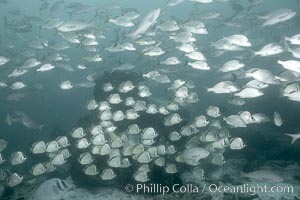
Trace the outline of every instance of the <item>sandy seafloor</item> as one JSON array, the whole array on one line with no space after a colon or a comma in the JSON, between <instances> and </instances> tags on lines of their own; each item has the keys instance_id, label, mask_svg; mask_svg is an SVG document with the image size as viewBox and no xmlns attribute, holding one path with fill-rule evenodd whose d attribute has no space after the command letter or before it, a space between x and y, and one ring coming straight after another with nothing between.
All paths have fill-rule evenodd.
<instances>
[{"instance_id":1,"label":"sandy seafloor","mask_svg":"<svg viewBox=\"0 0 300 200\"><path fill-rule=\"evenodd\" d=\"M229 182L219 182L217 183L209 181L202 181L204 182L195 181L190 174L186 173L182 175L183 185L187 187L191 185L199 188L198 193L189 191L190 192L174 193L174 192L162 195L163 194L146 194L142 192L138 193L134 192L126 192L125 190L109 187L98 187L91 189L83 188L76 186L71 182L67 180L71 187L65 194L62 199L57 200L167 200L171 199L173 200L177 199L186 200L192 199L199 200L296 200L300 199L300 181L293 178L287 181L276 183L266 183L254 181L244 181L239 184L237 183L233 184L234 181ZM233 186L238 187L246 184L248 188L254 188L258 185L268 187L266 188L275 187L281 188L288 187L293 187L293 192L273 192L252 193L251 191L239 193L227 192L210 192L208 188L212 184L227 186ZM37 189L45 179L36 179L18 186L18 188L9 199L12 200L34 200L34 194ZM222 172L232 177L235 172L235 167L237 167L237 163L243 163L245 160L233 159L228 161L231 164L221 170ZM297 175L293 172L296 171L300 173L298 165L292 165L287 168L285 167L277 170L282 170L286 173L285 177ZM284 160L276 163L283 166L287 165ZM204 183L206 188L202 193L202 190Z\"/></svg>"}]
</instances>

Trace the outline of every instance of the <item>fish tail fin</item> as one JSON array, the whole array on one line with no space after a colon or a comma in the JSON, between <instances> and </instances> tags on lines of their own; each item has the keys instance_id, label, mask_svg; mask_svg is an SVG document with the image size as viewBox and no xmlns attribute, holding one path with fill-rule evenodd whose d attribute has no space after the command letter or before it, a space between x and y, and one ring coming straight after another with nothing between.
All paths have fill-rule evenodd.
<instances>
[{"instance_id":1,"label":"fish tail fin","mask_svg":"<svg viewBox=\"0 0 300 200\"><path fill-rule=\"evenodd\" d=\"M293 145L296 141L296 140L300 138L300 136L299 135L289 134L286 133L284 134L292 138L291 145Z\"/></svg>"},{"instance_id":2,"label":"fish tail fin","mask_svg":"<svg viewBox=\"0 0 300 200\"><path fill-rule=\"evenodd\" d=\"M205 94L208 94L206 93L212 92L211 88L207 87L203 87L204 91L205 89Z\"/></svg>"},{"instance_id":3,"label":"fish tail fin","mask_svg":"<svg viewBox=\"0 0 300 200\"><path fill-rule=\"evenodd\" d=\"M45 126L47 124L43 124L41 125L40 125L38 129L42 132L42 130Z\"/></svg>"},{"instance_id":4,"label":"fish tail fin","mask_svg":"<svg viewBox=\"0 0 300 200\"><path fill-rule=\"evenodd\" d=\"M13 123L13 120L10 114L8 113L6 117L5 121L10 127Z\"/></svg>"}]
</instances>

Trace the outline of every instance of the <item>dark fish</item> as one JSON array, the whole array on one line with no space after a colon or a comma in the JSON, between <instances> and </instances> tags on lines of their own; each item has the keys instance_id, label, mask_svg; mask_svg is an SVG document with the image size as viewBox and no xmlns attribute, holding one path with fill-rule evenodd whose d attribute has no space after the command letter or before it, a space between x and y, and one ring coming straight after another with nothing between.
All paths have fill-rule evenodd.
<instances>
[{"instance_id":1,"label":"dark fish","mask_svg":"<svg viewBox=\"0 0 300 200\"><path fill-rule=\"evenodd\" d=\"M28 93L14 93L9 95L5 98L8 100L11 101L18 101L24 98L27 94Z\"/></svg>"},{"instance_id":2,"label":"dark fish","mask_svg":"<svg viewBox=\"0 0 300 200\"><path fill-rule=\"evenodd\" d=\"M94 87L96 84L94 82L88 81L85 81L81 82L75 85L75 86L80 87L87 88Z\"/></svg>"},{"instance_id":3,"label":"dark fish","mask_svg":"<svg viewBox=\"0 0 300 200\"><path fill-rule=\"evenodd\" d=\"M37 129L41 131L44 125L45 124L39 125L41 124L38 124L25 113L20 111L14 111L13 116L12 116L9 114L7 114L6 121L5 119L6 123L10 126L14 124L13 123L17 122L21 123L26 127L32 129Z\"/></svg>"}]
</instances>

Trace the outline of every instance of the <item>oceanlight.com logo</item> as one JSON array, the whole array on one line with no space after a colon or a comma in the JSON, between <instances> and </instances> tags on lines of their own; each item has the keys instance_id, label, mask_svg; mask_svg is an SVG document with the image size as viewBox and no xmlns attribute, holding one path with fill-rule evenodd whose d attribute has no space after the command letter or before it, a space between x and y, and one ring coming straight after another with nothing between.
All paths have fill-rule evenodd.
<instances>
[{"instance_id":1,"label":"oceanlight.com logo","mask_svg":"<svg viewBox=\"0 0 300 200\"><path fill-rule=\"evenodd\" d=\"M287 193L291 194L294 193L294 187L292 186L271 186L263 185L258 184L254 185L245 184L237 186L230 186L222 185L224 186L219 186L215 184L210 184L208 187L208 191L211 193L247 193L251 195L254 195L260 193Z\"/></svg>"},{"instance_id":2,"label":"oceanlight.com logo","mask_svg":"<svg viewBox=\"0 0 300 200\"><path fill-rule=\"evenodd\" d=\"M201 186L190 184L183 185L175 184L172 186L168 186L160 184L139 184L133 185L128 183L125 187L125 191L130 193L132 192L136 193L151 194L162 194L164 195L170 193L202 193L206 192L211 193L245 193L253 195L260 193L283 193L290 194L294 193L294 186L272 186L260 184L253 185L245 184L236 186L230 185L231 186L223 185L209 184L205 184Z\"/></svg>"}]
</instances>

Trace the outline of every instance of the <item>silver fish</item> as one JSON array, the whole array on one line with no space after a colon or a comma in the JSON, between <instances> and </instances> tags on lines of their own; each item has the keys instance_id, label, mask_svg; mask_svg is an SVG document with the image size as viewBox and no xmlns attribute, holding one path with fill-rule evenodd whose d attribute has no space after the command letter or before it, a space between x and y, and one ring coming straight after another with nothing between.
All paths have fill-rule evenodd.
<instances>
[{"instance_id":1,"label":"silver fish","mask_svg":"<svg viewBox=\"0 0 300 200\"><path fill-rule=\"evenodd\" d=\"M130 37L134 39L145 33L152 25L156 23L156 21L160 14L161 9L159 8L158 8L149 12L142 20L138 26L136 30L129 34L127 35Z\"/></svg>"}]
</instances>

